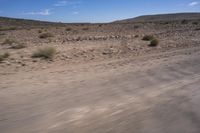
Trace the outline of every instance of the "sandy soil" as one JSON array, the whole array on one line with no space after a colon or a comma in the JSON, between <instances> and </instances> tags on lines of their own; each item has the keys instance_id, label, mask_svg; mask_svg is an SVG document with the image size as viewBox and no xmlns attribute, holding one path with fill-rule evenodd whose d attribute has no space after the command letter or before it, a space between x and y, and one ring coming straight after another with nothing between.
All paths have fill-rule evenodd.
<instances>
[{"instance_id":1,"label":"sandy soil","mask_svg":"<svg viewBox=\"0 0 200 133\"><path fill-rule=\"evenodd\" d=\"M200 48L195 48L185 49L139 57L130 59L105 62L103 63L93 63L82 66L71 67L61 66L58 68L54 68L36 71L32 73L25 72L5 75L1 75L0 80L0 102L1 106L0 111L0 125L1 133L56 133L67 133L65 132L84 133L92 132L99 133L126 133L158 133L162 132L167 133L196 133L200 132L200 109L199 101L200 65Z\"/></svg>"},{"instance_id":2,"label":"sandy soil","mask_svg":"<svg viewBox=\"0 0 200 133\"><path fill-rule=\"evenodd\" d=\"M0 133L199 133L200 131L200 60L200 35L199 24L194 25L191 21L189 24L171 23L159 23L115 24L71 26L72 30L66 31L67 26L63 27L50 27L42 28L36 27L32 29L20 29L9 31L0 31L0 42L1 44L7 39L13 39L19 43L23 43L27 46L22 49L11 49L9 45L4 45L0 45L0 53L10 52L10 57L0 63ZM54 47L57 51L55 57L51 60L35 59L31 57L33 53L37 48L48 46ZM159 41L158 47L148 47L149 41L142 41L142 37L149 34L154 35ZM39 31L53 33L53 37L45 39L38 38Z\"/></svg>"}]
</instances>

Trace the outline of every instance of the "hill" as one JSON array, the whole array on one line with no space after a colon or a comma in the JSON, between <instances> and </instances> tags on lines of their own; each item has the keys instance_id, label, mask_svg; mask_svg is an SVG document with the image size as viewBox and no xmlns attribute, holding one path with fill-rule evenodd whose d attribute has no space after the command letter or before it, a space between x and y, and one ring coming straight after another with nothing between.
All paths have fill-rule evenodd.
<instances>
[{"instance_id":1,"label":"hill","mask_svg":"<svg viewBox=\"0 0 200 133\"><path fill-rule=\"evenodd\" d=\"M43 21L37 20L22 19L16 18L0 17L0 27L8 27L13 26L11 27L16 27L20 28L20 27L24 28L29 27L29 28L40 27L57 26L59 27L59 26L63 27L61 26L72 25L86 25L90 23L70 23L54 22Z\"/></svg>"},{"instance_id":2,"label":"hill","mask_svg":"<svg viewBox=\"0 0 200 133\"><path fill-rule=\"evenodd\" d=\"M134 18L127 19L123 20L115 21L115 23L125 23L140 22L151 22L166 21L172 21L187 20L199 20L200 18L200 13L177 13L175 14L165 14L151 15L147 15L141 16Z\"/></svg>"}]
</instances>

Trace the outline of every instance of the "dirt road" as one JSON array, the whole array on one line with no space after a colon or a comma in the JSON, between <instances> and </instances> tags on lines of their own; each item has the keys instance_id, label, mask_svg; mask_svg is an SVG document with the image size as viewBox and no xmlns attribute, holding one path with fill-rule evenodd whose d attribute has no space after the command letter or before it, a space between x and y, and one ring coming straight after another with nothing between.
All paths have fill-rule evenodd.
<instances>
[{"instance_id":1,"label":"dirt road","mask_svg":"<svg viewBox=\"0 0 200 133\"><path fill-rule=\"evenodd\" d=\"M20 72L13 74L6 72L2 72L0 78L0 132L3 133L199 133L200 131L200 48L193 48L164 53L151 55L129 59L102 63L96 63L80 66L71 67L65 66L59 66L49 69L32 72Z\"/></svg>"}]
</instances>

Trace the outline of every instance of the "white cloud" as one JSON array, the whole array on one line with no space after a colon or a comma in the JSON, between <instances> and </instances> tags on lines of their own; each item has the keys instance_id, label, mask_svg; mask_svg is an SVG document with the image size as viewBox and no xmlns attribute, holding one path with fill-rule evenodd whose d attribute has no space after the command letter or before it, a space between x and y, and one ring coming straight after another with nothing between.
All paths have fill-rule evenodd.
<instances>
[{"instance_id":1,"label":"white cloud","mask_svg":"<svg viewBox=\"0 0 200 133\"><path fill-rule=\"evenodd\" d=\"M199 4L199 2L195 1L192 2L187 5L190 6L192 7L195 6Z\"/></svg>"},{"instance_id":2,"label":"white cloud","mask_svg":"<svg viewBox=\"0 0 200 133\"><path fill-rule=\"evenodd\" d=\"M25 15L38 15L47 16L52 14L50 10L51 9L45 9L45 10L37 12L32 12L22 13Z\"/></svg>"}]
</instances>

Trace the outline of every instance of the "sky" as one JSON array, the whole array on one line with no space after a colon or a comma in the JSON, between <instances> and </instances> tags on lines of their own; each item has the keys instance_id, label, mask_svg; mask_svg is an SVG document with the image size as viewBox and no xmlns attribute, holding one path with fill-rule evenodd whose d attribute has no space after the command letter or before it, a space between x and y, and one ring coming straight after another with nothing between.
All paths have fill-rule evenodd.
<instances>
[{"instance_id":1,"label":"sky","mask_svg":"<svg viewBox=\"0 0 200 133\"><path fill-rule=\"evenodd\" d=\"M131 18L142 15L160 14L169 13L192 12L200 12L200 0L0 0L0 16L9 17L29 19L48 21L59 22L66 22L70 23L75 22L110 22L123 19Z\"/></svg>"}]
</instances>

